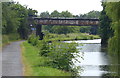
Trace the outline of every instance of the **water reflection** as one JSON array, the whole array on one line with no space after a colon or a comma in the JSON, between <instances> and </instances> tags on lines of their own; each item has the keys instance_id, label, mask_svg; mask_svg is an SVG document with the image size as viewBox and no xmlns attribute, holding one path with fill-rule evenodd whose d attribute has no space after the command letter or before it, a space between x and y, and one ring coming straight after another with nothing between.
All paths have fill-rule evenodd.
<instances>
[{"instance_id":1,"label":"water reflection","mask_svg":"<svg viewBox=\"0 0 120 78\"><path fill-rule=\"evenodd\" d=\"M88 78L92 77L90 78L104 78L104 77L106 78L106 76L120 76L120 53L118 52L107 52L109 51L105 48L101 46L101 39L96 39L94 40L83 40L73 41L80 44L83 44L81 45L83 46L79 45L80 46L76 47L80 49L79 55L83 55L83 58L85 59L79 58L81 57L76 57L76 59L77 59L82 63L76 62L73 63L76 65L74 66L80 66L83 71L81 73L81 69L79 75L83 77L80 78L86 77L85 78L89 77ZM72 41L64 41L68 43L74 42ZM73 60L74 61L74 58Z\"/></svg>"},{"instance_id":2,"label":"water reflection","mask_svg":"<svg viewBox=\"0 0 120 78\"><path fill-rule=\"evenodd\" d=\"M113 55L110 54L114 54L112 53L108 54L112 56L111 57L110 59L111 65L109 68L110 72L111 72L110 76L119 76L120 78L120 58L119 60L120 56L120 55L116 53L117 54Z\"/></svg>"},{"instance_id":3,"label":"water reflection","mask_svg":"<svg viewBox=\"0 0 120 78\"><path fill-rule=\"evenodd\" d=\"M106 52L101 52L101 44L84 44L83 46L79 46L79 48L82 48L80 52L83 52L84 54L83 58L85 59L83 61L81 58L77 57L77 59L78 59L82 62L80 63L75 63L76 66L81 66L84 71L81 73L80 72L80 76L103 76L101 75L109 73L105 70L101 68L105 68L105 65L106 67L109 63L108 57Z\"/></svg>"},{"instance_id":4,"label":"water reflection","mask_svg":"<svg viewBox=\"0 0 120 78\"><path fill-rule=\"evenodd\" d=\"M83 57L85 59L82 59L78 57L77 56L78 61L79 59L81 63L75 63L75 65L78 65L76 66L81 65L108 65L108 60L105 53L95 52L84 52Z\"/></svg>"},{"instance_id":5,"label":"water reflection","mask_svg":"<svg viewBox=\"0 0 120 78\"><path fill-rule=\"evenodd\" d=\"M109 67L108 65L110 64L109 59L109 57L106 51L103 51L105 50L101 48L101 44L99 43L101 43L101 39L98 39L94 40L84 40L74 41L81 44L82 42L83 46L80 45L76 48L81 48L79 55L81 55L82 52L83 54L83 58L85 59L79 58L81 57L76 57L76 59L78 59L81 63L77 62L73 63L76 65L74 66L79 66L84 70L78 74L81 76L99 76L106 75L110 72L107 71L109 70L108 67ZM69 43L73 41L65 41Z\"/></svg>"}]
</instances>

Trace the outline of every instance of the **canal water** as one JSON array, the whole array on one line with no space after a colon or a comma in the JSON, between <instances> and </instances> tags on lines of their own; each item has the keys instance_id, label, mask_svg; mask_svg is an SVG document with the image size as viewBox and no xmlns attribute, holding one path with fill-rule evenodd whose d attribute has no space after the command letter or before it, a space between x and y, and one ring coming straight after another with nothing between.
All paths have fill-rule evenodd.
<instances>
[{"instance_id":1,"label":"canal water","mask_svg":"<svg viewBox=\"0 0 120 78\"><path fill-rule=\"evenodd\" d=\"M109 55L107 53L109 52L104 51L101 47L101 39L97 39L93 40L83 40L73 41L80 44L79 45L77 48L79 48L79 55L83 57L84 58L78 57L75 58L77 59L81 62L74 62L74 63L76 67L77 66L80 66L82 70L82 72L80 69L79 75L82 76L101 76L105 75L109 73L108 68L109 63L110 65ZM72 41L64 41L68 43L74 42ZM73 62L74 60L73 58Z\"/></svg>"}]
</instances>

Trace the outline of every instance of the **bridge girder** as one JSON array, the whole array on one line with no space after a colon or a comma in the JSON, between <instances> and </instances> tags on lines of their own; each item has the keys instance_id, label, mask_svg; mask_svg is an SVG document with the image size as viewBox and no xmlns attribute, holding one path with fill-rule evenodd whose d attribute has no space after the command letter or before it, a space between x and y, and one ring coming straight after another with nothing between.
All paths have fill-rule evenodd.
<instances>
[{"instance_id":1,"label":"bridge girder","mask_svg":"<svg viewBox=\"0 0 120 78\"><path fill-rule=\"evenodd\" d=\"M36 24L45 25L56 25L69 26L98 26L99 24L99 19L88 19L74 18L43 18L36 17L32 18L36 21Z\"/></svg>"},{"instance_id":2,"label":"bridge girder","mask_svg":"<svg viewBox=\"0 0 120 78\"><path fill-rule=\"evenodd\" d=\"M40 40L44 39L43 38L43 33L41 32L42 30L42 25L55 25L68 26L98 26L99 24L99 19L88 19L74 18L47 18L33 17L33 21L34 19L37 25L36 26L36 35L40 37Z\"/></svg>"}]
</instances>

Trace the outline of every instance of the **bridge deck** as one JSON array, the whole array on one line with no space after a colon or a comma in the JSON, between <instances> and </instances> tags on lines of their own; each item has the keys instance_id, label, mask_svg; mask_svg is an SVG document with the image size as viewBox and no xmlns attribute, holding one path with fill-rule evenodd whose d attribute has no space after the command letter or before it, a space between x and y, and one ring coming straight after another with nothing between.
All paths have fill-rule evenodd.
<instances>
[{"instance_id":1,"label":"bridge deck","mask_svg":"<svg viewBox=\"0 0 120 78\"><path fill-rule=\"evenodd\" d=\"M99 22L99 19L93 18L94 19L89 19L75 18L46 18L34 17L33 19L35 20L37 24L46 25L65 25L78 26L98 26Z\"/></svg>"}]
</instances>

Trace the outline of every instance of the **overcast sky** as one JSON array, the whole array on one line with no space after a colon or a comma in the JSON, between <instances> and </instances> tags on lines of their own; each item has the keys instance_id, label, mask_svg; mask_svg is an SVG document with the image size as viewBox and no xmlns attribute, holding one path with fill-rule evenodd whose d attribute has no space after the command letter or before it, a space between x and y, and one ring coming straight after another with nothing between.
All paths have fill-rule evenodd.
<instances>
[{"instance_id":1,"label":"overcast sky","mask_svg":"<svg viewBox=\"0 0 120 78\"><path fill-rule=\"evenodd\" d=\"M18 1L19 3L23 5L27 5L28 7L36 10L40 13L46 11L50 12L50 13L55 10L59 11L59 12L68 10L70 12L75 15L83 14L93 10L101 11L103 9L101 5L101 0L15 0L13 1Z\"/></svg>"}]
</instances>

